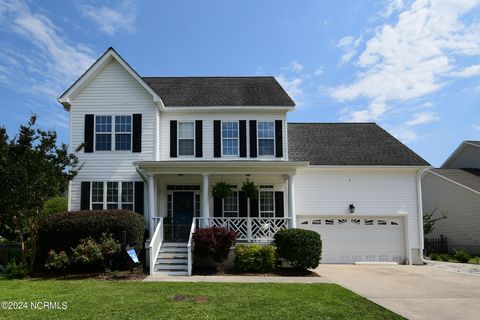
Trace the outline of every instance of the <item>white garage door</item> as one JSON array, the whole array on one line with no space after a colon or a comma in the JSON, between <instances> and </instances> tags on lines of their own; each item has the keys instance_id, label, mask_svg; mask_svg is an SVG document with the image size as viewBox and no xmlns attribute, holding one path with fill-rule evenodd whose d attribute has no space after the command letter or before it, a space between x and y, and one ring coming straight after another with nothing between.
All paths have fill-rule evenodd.
<instances>
[{"instance_id":1,"label":"white garage door","mask_svg":"<svg viewBox=\"0 0 480 320\"><path fill-rule=\"evenodd\" d=\"M405 259L404 227L402 218L380 217L303 217L298 220L298 224L300 228L316 231L321 234L322 242L322 263L353 263L363 261L386 261L404 263Z\"/></svg>"}]
</instances>

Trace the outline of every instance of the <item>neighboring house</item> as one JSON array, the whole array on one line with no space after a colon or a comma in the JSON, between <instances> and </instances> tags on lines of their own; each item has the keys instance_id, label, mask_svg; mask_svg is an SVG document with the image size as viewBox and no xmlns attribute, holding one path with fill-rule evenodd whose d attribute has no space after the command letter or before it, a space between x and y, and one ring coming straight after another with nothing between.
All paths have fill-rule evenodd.
<instances>
[{"instance_id":1,"label":"neighboring house","mask_svg":"<svg viewBox=\"0 0 480 320\"><path fill-rule=\"evenodd\" d=\"M359 261L396 261L400 263L421 263L422 241L420 183L420 174L429 164L374 123L287 123L287 114L296 105L273 77L141 77L110 47L59 99L70 115L70 145L72 149L83 143L86 147L78 156L84 167L71 183L69 190L69 210L120 208L131 209L144 215L150 238L147 242L150 260L151 273L186 274L191 272L191 232L200 226L223 226L234 229L242 242L270 242L278 229L297 227L319 231L323 241L323 263L353 263ZM250 212L247 208L248 201L240 190L243 181L249 179L260 187L258 201L250 201ZM234 188L232 195L222 200L211 198L211 186L222 180Z\"/></svg>"},{"instance_id":2,"label":"neighboring house","mask_svg":"<svg viewBox=\"0 0 480 320\"><path fill-rule=\"evenodd\" d=\"M440 168L428 170L422 178L422 189L424 204L424 213L430 213L437 208L436 217L440 217L442 213L447 213L447 218L436 222L434 226L434 231L426 237L438 237L442 235L447 236L448 250L459 249L464 249L473 254L480 254L480 141L464 141L452 154Z\"/></svg>"}]
</instances>

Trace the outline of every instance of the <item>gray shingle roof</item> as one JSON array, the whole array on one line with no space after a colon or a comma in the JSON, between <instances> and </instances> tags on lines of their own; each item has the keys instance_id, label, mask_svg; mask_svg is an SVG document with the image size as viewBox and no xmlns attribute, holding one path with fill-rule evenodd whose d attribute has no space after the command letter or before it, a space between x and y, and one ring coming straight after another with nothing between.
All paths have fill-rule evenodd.
<instances>
[{"instance_id":1,"label":"gray shingle roof","mask_svg":"<svg viewBox=\"0 0 480 320\"><path fill-rule=\"evenodd\" d=\"M470 140L466 140L468 141L464 141L466 142L474 145L480 147L480 141Z\"/></svg>"},{"instance_id":2,"label":"gray shingle roof","mask_svg":"<svg viewBox=\"0 0 480 320\"><path fill-rule=\"evenodd\" d=\"M141 77L162 99L166 106L294 106L295 104L274 77Z\"/></svg>"},{"instance_id":3,"label":"gray shingle roof","mask_svg":"<svg viewBox=\"0 0 480 320\"><path fill-rule=\"evenodd\" d=\"M313 165L390 165L413 166L429 166L427 162L375 123L288 123L289 160L298 161L309 161Z\"/></svg>"},{"instance_id":4,"label":"gray shingle roof","mask_svg":"<svg viewBox=\"0 0 480 320\"><path fill-rule=\"evenodd\" d=\"M431 171L436 173L446 178L454 181L460 184L477 191L480 192L480 169L446 169L440 168L438 169L430 169Z\"/></svg>"}]
</instances>

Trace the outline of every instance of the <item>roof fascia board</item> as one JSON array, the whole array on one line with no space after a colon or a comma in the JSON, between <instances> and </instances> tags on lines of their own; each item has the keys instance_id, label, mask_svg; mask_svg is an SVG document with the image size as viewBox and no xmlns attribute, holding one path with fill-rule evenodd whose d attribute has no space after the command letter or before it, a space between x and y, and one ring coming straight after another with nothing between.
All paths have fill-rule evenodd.
<instances>
[{"instance_id":1,"label":"roof fascia board","mask_svg":"<svg viewBox=\"0 0 480 320\"><path fill-rule=\"evenodd\" d=\"M351 170L368 170L389 171L393 170L410 171L420 171L432 168L432 166L420 166L400 165L396 166L390 165L309 165L306 169L325 171L332 170L346 170L344 169Z\"/></svg>"},{"instance_id":2,"label":"roof fascia board","mask_svg":"<svg viewBox=\"0 0 480 320\"><path fill-rule=\"evenodd\" d=\"M75 83L64 93L57 99L65 108L69 109L71 100L92 80L108 63L114 59L143 87L148 93L152 95L153 101L162 111L166 108L165 107L161 98L157 93L155 93L151 87L147 85L134 69L112 48L109 48L81 77L77 79Z\"/></svg>"},{"instance_id":3,"label":"roof fascia board","mask_svg":"<svg viewBox=\"0 0 480 320\"><path fill-rule=\"evenodd\" d=\"M168 106L162 111L167 112L177 113L186 112L196 112L200 111L205 112L230 111L230 112L243 111L284 111L288 112L294 110L294 106Z\"/></svg>"},{"instance_id":4,"label":"roof fascia board","mask_svg":"<svg viewBox=\"0 0 480 320\"><path fill-rule=\"evenodd\" d=\"M450 182L464 188L477 194L480 194L480 192L471 188L468 187L458 182L444 176L433 171L429 170L426 172L429 173L433 174Z\"/></svg>"}]
</instances>

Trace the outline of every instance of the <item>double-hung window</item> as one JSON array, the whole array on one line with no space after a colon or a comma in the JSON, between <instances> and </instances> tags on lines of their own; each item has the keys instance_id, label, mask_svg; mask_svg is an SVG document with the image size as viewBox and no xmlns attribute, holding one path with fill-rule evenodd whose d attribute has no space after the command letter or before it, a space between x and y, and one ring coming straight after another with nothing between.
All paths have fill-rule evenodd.
<instances>
[{"instance_id":1,"label":"double-hung window","mask_svg":"<svg viewBox=\"0 0 480 320\"><path fill-rule=\"evenodd\" d=\"M264 155L273 156L275 153L274 147L275 143L275 131L274 122L258 122L258 154L261 156L266 156Z\"/></svg>"},{"instance_id":2,"label":"double-hung window","mask_svg":"<svg viewBox=\"0 0 480 320\"><path fill-rule=\"evenodd\" d=\"M224 217L238 217L239 208L238 201L238 191L232 191L231 194L223 199L223 213Z\"/></svg>"},{"instance_id":3,"label":"double-hung window","mask_svg":"<svg viewBox=\"0 0 480 320\"><path fill-rule=\"evenodd\" d=\"M128 181L117 182L115 181L97 181L91 183L91 208L95 210L110 209L118 209L120 208L134 211L134 182Z\"/></svg>"},{"instance_id":4,"label":"double-hung window","mask_svg":"<svg viewBox=\"0 0 480 320\"><path fill-rule=\"evenodd\" d=\"M265 218L275 217L274 198L274 192L272 191L260 191L259 194L259 209L260 217Z\"/></svg>"},{"instance_id":5,"label":"double-hung window","mask_svg":"<svg viewBox=\"0 0 480 320\"><path fill-rule=\"evenodd\" d=\"M238 156L239 152L238 146L239 148L238 137L239 137L238 122L222 122L222 152L224 156Z\"/></svg>"},{"instance_id":6,"label":"double-hung window","mask_svg":"<svg viewBox=\"0 0 480 320\"><path fill-rule=\"evenodd\" d=\"M102 182L92 182L91 186L91 208L94 210L101 210L103 209L104 197L104 183Z\"/></svg>"},{"instance_id":7,"label":"double-hung window","mask_svg":"<svg viewBox=\"0 0 480 320\"><path fill-rule=\"evenodd\" d=\"M118 151L131 150L132 132L132 115L112 116L100 115L95 118L95 149L98 151L111 151L113 146ZM115 122L113 126L112 122L113 117Z\"/></svg>"},{"instance_id":8,"label":"double-hung window","mask_svg":"<svg viewBox=\"0 0 480 320\"><path fill-rule=\"evenodd\" d=\"M95 138L96 141L95 146L96 151L110 151L112 148L112 116L96 116L96 122L95 129L96 133Z\"/></svg>"},{"instance_id":9,"label":"double-hung window","mask_svg":"<svg viewBox=\"0 0 480 320\"><path fill-rule=\"evenodd\" d=\"M194 126L194 122L190 121L188 122L179 122L178 127L178 154L181 156L194 156L195 135Z\"/></svg>"},{"instance_id":10,"label":"double-hung window","mask_svg":"<svg viewBox=\"0 0 480 320\"><path fill-rule=\"evenodd\" d=\"M131 150L132 130L132 116L128 115L124 116L115 116L115 150Z\"/></svg>"}]
</instances>

